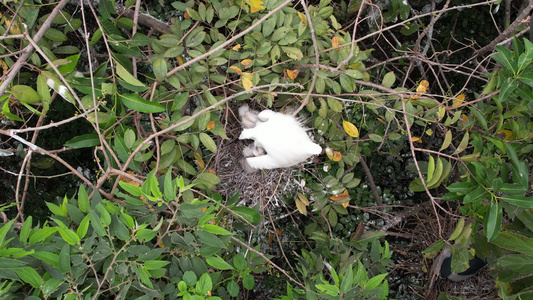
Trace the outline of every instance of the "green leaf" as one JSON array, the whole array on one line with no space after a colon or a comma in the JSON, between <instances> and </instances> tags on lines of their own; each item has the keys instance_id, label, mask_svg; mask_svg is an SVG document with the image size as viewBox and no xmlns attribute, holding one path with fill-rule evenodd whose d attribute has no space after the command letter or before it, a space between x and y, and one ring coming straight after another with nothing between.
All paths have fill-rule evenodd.
<instances>
[{"instance_id":1,"label":"green leaf","mask_svg":"<svg viewBox=\"0 0 533 300\"><path fill-rule=\"evenodd\" d=\"M200 278L197 282L195 288L196 288L196 292L201 295L206 295L212 290L213 286L211 278L208 273L203 273Z\"/></svg>"},{"instance_id":2,"label":"green leaf","mask_svg":"<svg viewBox=\"0 0 533 300\"><path fill-rule=\"evenodd\" d=\"M502 223L502 216L503 214L501 205L497 201L492 201L490 206L485 215L484 222L484 232L488 242L493 240L497 237L500 232Z\"/></svg>"},{"instance_id":3,"label":"green leaf","mask_svg":"<svg viewBox=\"0 0 533 300\"><path fill-rule=\"evenodd\" d=\"M248 290L253 290L255 284L255 280L254 276L250 274L246 274L243 278L242 284L243 282L243 287L247 289Z\"/></svg>"},{"instance_id":4,"label":"green leaf","mask_svg":"<svg viewBox=\"0 0 533 300\"><path fill-rule=\"evenodd\" d=\"M138 94L133 93L131 94L124 94L120 96L122 103L127 107L133 110L145 113L156 113L165 111L165 107L158 103L159 102L154 102L146 100L139 96Z\"/></svg>"},{"instance_id":5,"label":"green leaf","mask_svg":"<svg viewBox=\"0 0 533 300\"><path fill-rule=\"evenodd\" d=\"M474 107L470 106L468 107L473 114L476 118L481 124L484 130L487 132L489 131L486 119L485 118L481 112L477 109Z\"/></svg>"},{"instance_id":6,"label":"green leaf","mask_svg":"<svg viewBox=\"0 0 533 300\"><path fill-rule=\"evenodd\" d=\"M231 209L232 211L236 213L247 221L251 223L256 223L260 221L261 217L257 211L253 209L246 207L238 206L240 207L235 207Z\"/></svg>"},{"instance_id":7,"label":"green leaf","mask_svg":"<svg viewBox=\"0 0 533 300\"><path fill-rule=\"evenodd\" d=\"M432 180L435 169L435 163L434 159L430 154L429 158L427 170L426 185L426 186L430 187L429 186L428 182Z\"/></svg>"},{"instance_id":8,"label":"green leaf","mask_svg":"<svg viewBox=\"0 0 533 300\"><path fill-rule=\"evenodd\" d=\"M202 131L199 135L199 138L203 145L209 150L214 153L216 152L217 148L217 147L213 139L207 134L203 132Z\"/></svg>"},{"instance_id":9,"label":"green leaf","mask_svg":"<svg viewBox=\"0 0 533 300\"><path fill-rule=\"evenodd\" d=\"M211 233L215 234L224 235L231 235L235 234L219 226L211 224L205 224L203 227L204 230Z\"/></svg>"},{"instance_id":10,"label":"green leaf","mask_svg":"<svg viewBox=\"0 0 533 300\"><path fill-rule=\"evenodd\" d=\"M133 86L139 87L146 88L146 86L126 70L120 63L116 63L116 71L119 77L127 83Z\"/></svg>"},{"instance_id":11,"label":"green leaf","mask_svg":"<svg viewBox=\"0 0 533 300\"><path fill-rule=\"evenodd\" d=\"M44 240L57 231L57 227L46 227L38 231L30 233L29 244L31 245L35 244Z\"/></svg>"},{"instance_id":12,"label":"green leaf","mask_svg":"<svg viewBox=\"0 0 533 300\"><path fill-rule=\"evenodd\" d=\"M368 136L371 140L375 142L380 143L383 141L383 137L377 134L369 134Z\"/></svg>"},{"instance_id":13,"label":"green leaf","mask_svg":"<svg viewBox=\"0 0 533 300\"><path fill-rule=\"evenodd\" d=\"M522 195L527 192L528 188L518 184L502 183L498 186L498 192L507 193L505 194L514 195Z\"/></svg>"},{"instance_id":14,"label":"green leaf","mask_svg":"<svg viewBox=\"0 0 533 300\"><path fill-rule=\"evenodd\" d=\"M190 270L187 270L183 275L183 280L186 284L186 285L191 287L195 285L196 284L198 279L196 273Z\"/></svg>"},{"instance_id":15,"label":"green leaf","mask_svg":"<svg viewBox=\"0 0 533 300\"><path fill-rule=\"evenodd\" d=\"M26 245L30 232L30 229L32 225L32 216L28 216L25 221L22 227L21 227L19 239L22 243L24 245ZM0 246L2 243L2 241L0 241Z\"/></svg>"},{"instance_id":16,"label":"green leaf","mask_svg":"<svg viewBox=\"0 0 533 300\"><path fill-rule=\"evenodd\" d=\"M139 240L139 241L143 242L152 240L157 234L158 232L159 231L155 230L143 228L138 230L136 235Z\"/></svg>"},{"instance_id":17,"label":"green leaf","mask_svg":"<svg viewBox=\"0 0 533 300\"><path fill-rule=\"evenodd\" d=\"M127 192L134 196L138 197L141 196L142 192L140 187L136 186L133 185L125 182L119 181L119 184L123 190L124 189Z\"/></svg>"},{"instance_id":18,"label":"green leaf","mask_svg":"<svg viewBox=\"0 0 533 300\"><path fill-rule=\"evenodd\" d=\"M340 290L342 293L346 293L352 288L354 276L353 272L353 268L352 265L349 265L346 269L346 271L340 285Z\"/></svg>"},{"instance_id":19,"label":"green leaf","mask_svg":"<svg viewBox=\"0 0 533 300\"><path fill-rule=\"evenodd\" d=\"M64 146L76 149L92 147L100 145L100 141L99 137L97 133L92 133L90 134L86 134L74 137L65 143Z\"/></svg>"},{"instance_id":20,"label":"green leaf","mask_svg":"<svg viewBox=\"0 0 533 300\"><path fill-rule=\"evenodd\" d=\"M80 241L80 239L76 233L66 227L59 227L58 230L64 241L71 245L75 245L79 243Z\"/></svg>"},{"instance_id":21,"label":"green leaf","mask_svg":"<svg viewBox=\"0 0 533 300\"><path fill-rule=\"evenodd\" d=\"M383 280L387 275L386 273L384 274L380 274L375 276L368 280L367 284L366 285L366 289L372 289L377 287Z\"/></svg>"},{"instance_id":22,"label":"green leaf","mask_svg":"<svg viewBox=\"0 0 533 300\"><path fill-rule=\"evenodd\" d=\"M53 278L49 278L42 286L42 291L45 296L49 296L51 293L55 292L60 285L65 281Z\"/></svg>"},{"instance_id":23,"label":"green leaf","mask_svg":"<svg viewBox=\"0 0 533 300\"><path fill-rule=\"evenodd\" d=\"M138 277L141 281L143 283L149 287L151 290L153 287L153 285L149 277L150 275L148 271L141 267L139 267L136 273Z\"/></svg>"},{"instance_id":24,"label":"green leaf","mask_svg":"<svg viewBox=\"0 0 533 300\"><path fill-rule=\"evenodd\" d=\"M464 203L469 203L481 201L487 198L488 194L484 187L481 186L466 194L463 200Z\"/></svg>"},{"instance_id":25,"label":"green leaf","mask_svg":"<svg viewBox=\"0 0 533 300\"><path fill-rule=\"evenodd\" d=\"M502 196L500 199L508 203L519 207L526 208L533 208L533 196L529 197L519 196Z\"/></svg>"},{"instance_id":26,"label":"green leaf","mask_svg":"<svg viewBox=\"0 0 533 300\"><path fill-rule=\"evenodd\" d=\"M248 267L248 263L244 257L245 256L241 253L239 253L235 255L233 259L233 264L235 268L239 271L243 271L244 270Z\"/></svg>"},{"instance_id":27,"label":"green leaf","mask_svg":"<svg viewBox=\"0 0 533 300\"><path fill-rule=\"evenodd\" d=\"M529 275L533 273L533 257L529 255L511 254L498 258L497 262L498 266L500 266L506 269L512 270L515 275L530 274Z\"/></svg>"},{"instance_id":28,"label":"green leaf","mask_svg":"<svg viewBox=\"0 0 533 300\"><path fill-rule=\"evenodd\" d=\"M167 265L171 262L170 261L154 260L149 260L144 263L144 266L146 270L153 270L165 267Z\"/></svg>"},{"instance_id":29,"label":"green leaf","mask_svg":"<svg viewBox=\"0 0 533 300\"><path fill-rule=\"evenodd\" d=\"M233 280L232 280L227 284L226 288L230 295L230 296L235 297L237 297L239 294L239 285Z\"/></svg>"},{"instance_id":30,"label":"green leaf","mask_svg":"<svg viewBox=\"0 0 533 300\"><path fill-rule=\"evenodd\" d=\"M343 110L343 106L341 102L339 100L329 97L328 96L327 101L328 105L331 109L332 110L336 112L340 112Z\"/></svg>"},{"instance_id":31,"label":"green leaf","mask_svg":"<svg viewBox=\"0 0 533 300\"><path fill-rule=\"evenodd\" d=\"M50 27L45 31L44 36L52 41L57 42L64 42L68 40L68 39L64 33L52 27Z\"/></svg>"},{"instance_id":32,"label":"green leaf","mask_svg":"<svg viewBox=\"0 0 533 300\"><path fill-rule=\"evenodd\" d=\"M133 145L135 141L135 133L132 129L128 128L124 133L124 143L127 149L132 149Z\"/></svg>"},{"instance_id":33,"label":"green leaf","mask_svg":"<svg viewBox=\"0 0 533 300\"><path fill-rule=\"evenodd\" d=\"M522 235L506 231L502 231L492 242L494 244L498 246L507 250L519 252L529 255L533 252L533 239Z\"/></svg>"},{"instance_id":34,"label":"green leaf","mask_svg":"<svg viewBox=\"0 0 533 300\"><path fill-rule=\"evenodd\" d=\"M201 242L206 244L207 245L218 248L224 248L225 250L226 246L225 243L221 240L215 235L204 230L197 230L196 229L195 234Z\"/></svg>"},{"instance_id":35,"label":"green leaf","mask_svg":"<svg viewBox=\"0 0 533 300\"><path fill-rule=\"evenodd\" d=\"M70 247L69 244L64 244L61 251L60 252L58 260L58 268L59 272L64 273L72 272L71 271Z\"/></svg>"},{"instance_id":36,"label":"green leaf","mask_svg":"<svg viewBox=\"0 0 533 300\"><path fill-rule=\"evenodd\" d=\"M83 239L85 236L88 230L90 222L90 216L88 215L86 215L80 223L76 233L80 239Z\"/></svg>"},{"instance_id":37,"label":"green leaf","mask_svg":"<svg viewBox=\"0 0 533 300\"><path fill-rule=\"evenodd\" d=\"M516 74L516 63L513 59L513 55L510 50L502 46L496 46L494 50L499 51L493 55L492 58L493 59L498 63L506 70L512 73L512 74Z\"/></svg>"},{"instance_id":38,"label":"green leaf","mask_svg":"<svg viewBox=\"0 0 533 300\"><path fill-rule=\"evenodd\" d=\"M7 233L11 228L12 224L14 223L15 219L12 219L11 221L6 224L4 224L0 230L0 245L2 245L4 241L4 239Z\"/></svg>"},{"instance_id":39,"label":"green leaf","mask_svg":"<svg viewBox=\"0 0 533 300\"><path fill-rule=\"evenodd\" d=\"M104 227L101 223L100 219L94 210L90 209L89 212L89 213L91 224L96 233L100 236L105 236L106 234L105 228Z\"/></svg>"},{"instance_id":40,"label":"green leaf","mask_svg":"<svg viewBox=\"0 0 533 300\"><path fill-rule=\"evenodd\" d=\"M396 77L393 71L386 73L385 75L382 82L382 85L387 88L391 88L395 81L396 81Z\"/></svg>"},{"instance_id":41,"label":"green leaf","mask_svg":"<svg viewBox=\"0 0 533 300\"><path fill-rule=\"evenodd\" d=\"M62 75L65 75L70 73L75 69L80 57L80 54L76 54L65 58L65 60L68 62L58 67L58 69Z\"/></svg>"},{"instance_id":42,"label":"green leaf","mask_svg":"<svg viewBox=\"0 0 533 300\"><path fill-rule=\"evenodd\" d=\"M43 284L43 280L41 276L32 268L28 267L23 267L15 270L16 274L18 275L21 280L32 285L34 288L38 288Z\"/></svg>"},{"instance_id":43,"label":"green leaf","mask_svg":"<svg viewBox=\"0 0 533 300\"><path fill-rule=\"evenodd\" d=\"M153 68L155 77L160 80L165 78L168 70L168 68L166 60L162 58L159 58L158 60L157 58L153 64Z\"/></svg>"},{"instance_id":44,"label":"green leaf","mask_svg":"<svg viewBox=\"0 0 533 300\"><path fill-rule=\"evenodd\" d=\"M466 131L459 145L453 153L453 155L458 154L462 152L467 148L469 141L469 133L470 132Z\"/></svg>"},{"instance_id":45,"label":"green leaf","mask_svg":"<svg viewBox=\"0 0 533 300\"><path fill-rule=\"evenodd\" d=\"M41 99L39 95L32 87L25 85L16 85L11 88L11 92L14 97L21 102L24 103L32 104L41 102Z\"/></svg>"},{"instance_id":46,"label":"green leaf","mask_svg":"<svg viewBox=\"0 0 533 300\"><path fill-rule=\"evenodd\" d=\"M211 266L217 269L222 270L233 270L234 268L223 259L221 257L217 256L211 256L206 258L206 262Z\"/></svg>"},{"instance_id":47,"label":"green leaf","mask_svg":"<svg viewBox=\"0 0 533 300\"><path fill-rule=\"evenodd\" d=\"M46 251L37 251L32 254L32 256L48 264L53 266L54 268L58 268L59 264L59 255L57 254Z\"/></svg>"},{"instance_id":48,"label":"green leaf","mask_svg":"<svg viewBox=\"0 0 533 300\"><path fill-rule=\"evenodd\" d=\"M474 186L469 182L457 182L447 186L447 189L451 192L459 193L462 194L466 194L470 193L473 189Z\"/></svg>"}]
</instances>

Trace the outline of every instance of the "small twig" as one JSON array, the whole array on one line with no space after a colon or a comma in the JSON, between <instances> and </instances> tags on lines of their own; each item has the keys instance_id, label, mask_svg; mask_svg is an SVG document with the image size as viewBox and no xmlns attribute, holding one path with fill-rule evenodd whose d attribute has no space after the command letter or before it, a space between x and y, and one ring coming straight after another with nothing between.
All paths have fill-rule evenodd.
<instances>
[{"instance_id":1,"label":"small twig","mask_svg":"<svg viewBox=\"0 0 533 300\"><path fill-rule=\"evenodd\" d=\"M372 175L364 157L365 156L361 156L360 162L367 177L369 185L377 205L378 206L380 207L380 210L384 211L386 207L383 207L383 204L377 190L377 188Z\"/></svg>"}]
</instances>

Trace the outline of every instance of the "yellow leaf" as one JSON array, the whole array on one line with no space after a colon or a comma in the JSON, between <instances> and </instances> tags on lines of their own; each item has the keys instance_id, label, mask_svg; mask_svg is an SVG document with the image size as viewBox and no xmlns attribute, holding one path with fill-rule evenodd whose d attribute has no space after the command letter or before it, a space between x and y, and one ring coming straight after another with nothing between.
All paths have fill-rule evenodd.
<instances>
[{"instance_id":1,"label":"yellow leaf","mask_svg":"<svg viewBox=\"0 0 533 300\"><path fill-rule=\"evenodd\" d=\"M349 136L357 138L358 136L359 138L359 133L358 129L355 125L348 121L343 121L343 127L345 131Z\"/></svg>"},{"instance_id":2,"label":"yellow leaf","mask_svg":"<svg viewBox=\"0 0 533 300\"><path fill-rule=\"evenodd\" d=\"M242 84L245 90L248 90L254 86L252 81L252 77L253 77L252 73L244 72L242 74Z\"/></svg>"},{"instance_id":3,"label":"yellow leaf","mask_svg":"<svg viewBox=\"0 0 533 300\"><path fill-rule=\"evenodd\" d=\"M339 46L340 45L340 41L338 36L334 36L331 40L332 47L334 48Z\"/></svg>"},{"instance_id":4,"label":"yellow leaf","mask_svg":"<svg viewBox=\"0 0 533 300\"><path fill-rule=\"evenodd\" d=\"M422 143L422 139L418 137L414 137L413 135L412 140L414 142Z\"/></svg>"},{"instance_id":5,"label":"yellow leaf","mask_svg":"<svg viewBox=\"0 0 533 300\"><path fill-rule=\"evenodd\" d=\"M307 205L306 205L301 201L299 199L295 199L295 203L299 212L304 215L307 215Z\"/></svg>"},{"instance_id":6,"label":"yellow leaf","mask_svg":"<svg viewBox=\"0 0 533 300\"><path fill-rule=\"evenodd\" d=\"M341 203L341 204L344 208L348 207L349 203L349 201L347 202Z\"/></svg>"},{"instance_id":7,"label":"yellow leaf","mask_svg":"<svg viewBox=\"0 0 533 300\"><path fill-rule=\"evenodd\" d=\"M261 0L245 0L246 2L250 7L251 14L252 13L257 12L266 8L267 7L263 6L263 1Z\"/></svg>"},{"instance_id":8,"label":"yellow leaf","mask_svg":"<svg viewBox=\"0 0 533 300\"><path fill-rule=\"evenodd\" d=\"M426 93L427 87L421 84L420 83L416 90L417 92L417 93L421 94Z\"/></svg>"},{"instance_id":9,"label":"yellow leaf","mask_svg":"<svg viewBox=\"0 0 533 300\"><path fill-rule=\"evenodd\" d=\"M245 59L241 61L241 64L244 65L245 68L248 68L250 63L253 61L250 59Z\"/></svg>"},{"instance_id":10,"label":"yellow leaf","mask_svg":"<svg viewBox=\"0 0 533 300\"><path fill-rule=\"evenodd\" d=\"M446 108L444 106L440 106L439 105L437 114L438 118L438 122L439 121L444 117L446 112Z\"/></svg>"},{"instance_id":11,"label":"yellow leaf","mask_svg":"<svg viewBox=\"0 0 533 300\"><path fill-rule=\"evenodd\" d=\"M341 160L342 159L342 155L339 151L335 151L333 154L333 161L337 162Z\"/></svg>"},{"instance_id":12,"label":"yellow leaf","mask_svg":"<svg viewBox=\"0 0 533 300\"><path fill-rule=\"evenodd\" d=\"M301 193L298 193L298 197L303 204L308 205L309 205L310 202L309 201L305 195Z\"/></svg>"},{"instance_id":13,"label":"yellow leaf","mask_svg":"<svg viewBox=\"0 0 533 300\"><path fill-rule=\"evenodd\" d=\"M15 34L21 34L18 22L16 22L16 21L11 24L12 20L8 19L6 19L5 22L6 27L9 27L10 23L11 25L9 32L10 30L10 33Z\"/></svg>"},{"instance_id":14,"label":"yellow leaf","mask_svg":"<svg viewBox=\"0 0 533 300\"><path fill-rule=\"evenodd\" d=\"M302 13L298 12L297 12L299 17L304 24L307 25L308 25L306 17Z\"/></svg>"},{"instance_id":15,"label":"yellow leaf","mask_svg":"<svg viewBox=\"0 0 533 300\"><path fill-rule=\"evenodd\" d=\"M465 95L463 94L458 95L455 99L454 99L452 107L456 107L460 105L464 102L465 98Z\"/></svg>"},{"instance_id":16,"label":"yellow leaf","mask_svg":"<svg viewBox=\"0 0 533 300\"><path fill-rule=\"evenodd\" d=\"M415 99L419 98L421 95L422 94L414 94L416 95L411 95L411 97L410 98L414 100Z\"/></svg>"},{"instance_id":17,"label":"yellow leaf","mask_svg":"<svg viewBox=\"0 0 533 300\"><path fill-rule=\"evenodd\" d=\"M2 60L0 60L0 66L1 66L3 71L2 75L7 73L8 69L8 67L6 63Z\"/></svg>"},{"instance_id":18,"label":"yellow leaf","mask_svg":"<svg viewBox=\"0 0 533 300\"><path fill-rule=\"evenodd\" d=\"M184 12L184 16L183 14L184 19L190 19L190 17L188 13L186 12Z\"/></svg>"},{"instance_id":19,"label":"yellow leaf","mask_svg":"<svg viewBox=\"0 0 533 300\"><path fill-rule=\"evenodd\" d=\"M212 130L215 126L215 122L213 121L209 121L206 128L208 130Z\"/></svg>"},{"instance_id":20,"label":"yellow leaf","mask_svg":"<svg viewBox=\"0 0 533 300\"><path fill-rule=\"evenodd\" d=\"M503 134L504 137L502 138L507 141L509 141L510 140L512 136L512 132L509 130L507 130L503 129L505 130L501 130L498 132L498 136L501 136Z\"/></svg>"},{"instance_id":21,"label":"yellow leaf","mask_svg":"<svg viewBox=\"0 0 533 300\"><path fill-rule=\"evenodd\" d=\"M199 153L195 152L193 155L195 159L195 161L194 161L198 167L199 168L204 170L205 164L202 157Z\"/></svg>"},{"instance_id":22,"label":"yellow leaf","mask_svg":"<svg viewBox=\"0 0 533 300\"><path fill-rule=\"evenodd\" d=\"M183 65L184 61L182 57L180 56L175 57L177 58L178 62L179 65Z\"/></svg>"},{"instance_id":23,"label":"yellow leaf","mask_svg":"<svg viewBox=\"0 0 533 300\"><path fill-rule=\"evenodd\" d=\"M241 48L241 44L238 44L236 45L231 49L237 51Z\"/></svg>"},{"instance_id":24,"label":"yellow leaf","mask_svg":"<svg viewBox=\"0 0 533 300\"><path fill-rule=\"evenodd\" d=\"M208 168L207 173L214 174L216 175L216 171L213 169L209 169Z\"/></svg>"},{"instance_id":25,"label":"yellow leaf","mask_svg":"<svg viewBox=\"0 0 533 300\"><path fill-rule=\"evenodd\" d=\"M241 69L235 66L230 66L230 69L233 69L236 73L237 71L237 74L241 75L243 73Z\"/></svg>"},{"instance_id":26,"label":"yellow leaf","mask_svg":"<svg viewBox=\"0 0 533 300\"><path fill-rule=\"evenodd\" d=\"M424 86L425 88L429 87L429 82L426 80L422 80L420 83L420 85Z\"/></svg>"},{"instance_id":27,"label":"yellow leaf","mask_svg":"<svg viewBox=\"0 0 533 300\"><path fill-rule=\"evenodd\" d=\"M343 192L336 195L330 197L331 200L336 201L341 201L346 200L349 196L348 191L346 188Z\"/></svg>"},{"instance_id":28,"label":"yellow leaf","mask_svg":"<svg viewBox=\"0 0 533 300\"><path fill-rule=\"evenodd\" d=\"M289 78L293 80L296 78L299 72L299 70L298 69L290 70L286 69L285 71L286 71L288 78Z\"/></svg>"}]
</instances>

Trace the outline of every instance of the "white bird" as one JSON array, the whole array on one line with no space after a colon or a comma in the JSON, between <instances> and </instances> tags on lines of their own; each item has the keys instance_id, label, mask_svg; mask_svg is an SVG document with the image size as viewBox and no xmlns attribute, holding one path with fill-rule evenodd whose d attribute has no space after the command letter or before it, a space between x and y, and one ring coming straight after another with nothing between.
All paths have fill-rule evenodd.
<instances>
[{"instance_id":1,"label":"white bird","mask_svg":"<svg viewBox=\"0 0 533 300\"><path fill-rule=\"evenodd\" d=\"M257 120L253 128L244 128L239 139L250 139L254 140L254 149L262 148L267 154L251 157L247 157L246 162L252 169L272 169L289 167L301 163L311 156L321 153L322 149L319 145L311 141L305 130L297 119L291 115L287 115L269 110L264 110L257 115Z\"/></svg>"}]
</instances>

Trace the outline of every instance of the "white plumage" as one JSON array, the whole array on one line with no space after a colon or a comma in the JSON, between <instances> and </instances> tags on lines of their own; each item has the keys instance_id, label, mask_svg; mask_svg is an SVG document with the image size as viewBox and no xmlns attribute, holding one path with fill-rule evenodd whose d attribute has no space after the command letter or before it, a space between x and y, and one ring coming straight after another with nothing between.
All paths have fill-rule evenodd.
<instances>
[{"instance_id":1,"label":"white plumage","mask_svg":"<svg viewBox=\"0 0 533 300\"><path fill-rule=\"evenodd\" d=\"M319 145L311 141L305 130L297 119L291 115L287 115L269 110L265 110L255 115L246 105L238 109L243 121L243 129L239 139L253 139L255 144L244 149L243 153L246 158L246 162L248 166L254 169L272 169L289 167L301 163L311 156L321 153L322 149ZM245 127L245 116L247 120L246 126L254 125L250 127ZM260 154L263 150L267 153L263 155Z\"/></svg>"}]
</instances>

